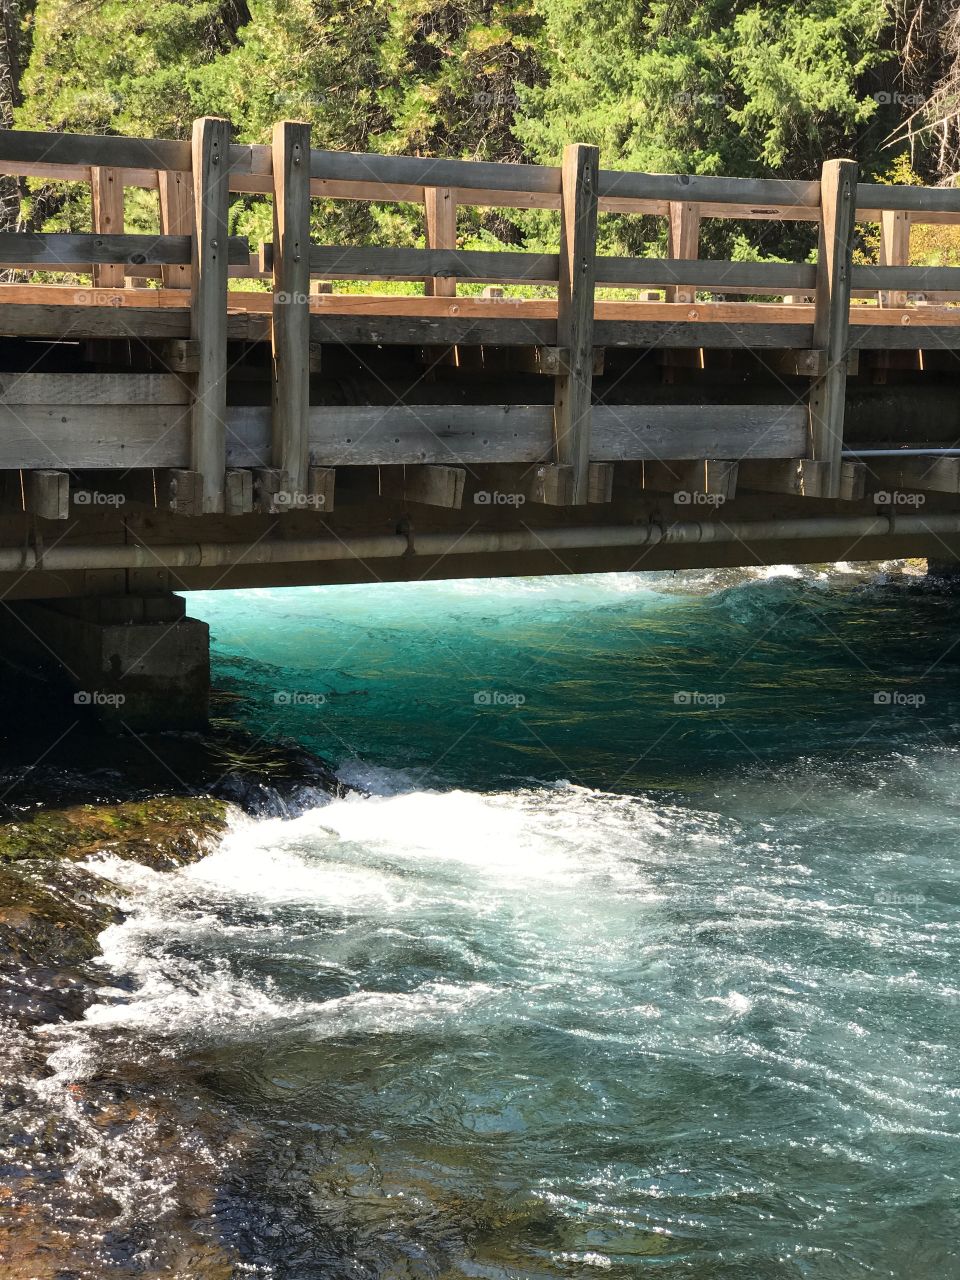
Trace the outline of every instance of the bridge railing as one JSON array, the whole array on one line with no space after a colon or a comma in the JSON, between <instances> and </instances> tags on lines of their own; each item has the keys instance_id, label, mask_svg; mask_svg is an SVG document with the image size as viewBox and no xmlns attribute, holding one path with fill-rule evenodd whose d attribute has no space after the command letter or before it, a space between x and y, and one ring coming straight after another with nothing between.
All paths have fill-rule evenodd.
<instances>
[{"instance_id":1,"label":"bridge railing","mask_svg":"<svg viewBox=\"0 0 960 1280\"><path fill-rule=\"evenodd\" d=\"M609 406L593 386L598 349L742 347L792 352L785 370L811 378L800 432L796 406L712 406L712 457L808 461L811 493L855 497L858 489L842 456L845 381L851 348L919 346L929 331L931 344L960 347L960 308L932 304L960 301L960 268L909 266L910 227L917 223L960 224L960 191L859 183L854 162L828 161L818 182L603 171L596 148L573 144L558 167L347 153L312 148L307 124L279 122L269 146L234 144L225 119L197 120L190 141L0 131L0 174L90 184L92 225L89 234L0 233L0 268L24 273L85 272L92 286L22 283L0 284L0 334L59 337L125 336L151 342L190 390L188 447L162 456L178 463L184 511L249 511L251 487L244 469L260 462L262 489L303 493L317 471L351 463L435 463L456 433L440 425L425 427L424 407L396 406L361 427L367 446L361 450L348 413L309 405L313 346L333 342L533 348L531 368L555 379L550 429L541 442L545 405L511 406L514 444L483 441L483 451L458 440L460 459L540 461L553 501L580 504L609 493L614 460L689 458L700 424L711 416L698 404L675 423L664 406L643 407L643 433L627 424L632 406ZM425 248L323 245L311 242L312 199L419 203L424 209ZM710 218L818 222L820 241L817 264L701 259L700 224ZM457 247L458 206L556 209L561 215L558 253L462 250ZM227 343L232 337L272 342L272 408L266 411L227 409ZM668 220L668 257L644 258L596 254L596 221L601 213L652 215ZM274 237L253 256L245 239L228 235L230 197L253 192L273 197ZM124 192L128 187L158 191L159 234L128 234L124 228ZM422 282L424 296L313 292L317 281ZM880 261L875 265L852 264L855 222L881 223ZM460 297L460 282L495 286L534 285L551 297ZM148 408L182 406L182 383L142 385ZM657 290L664 298L601 299L597 289ZM271 292L229 290L231 276L270 281ZM749 442L731 430L735 421L752 423Z\"/></svg>"}]
</instances>

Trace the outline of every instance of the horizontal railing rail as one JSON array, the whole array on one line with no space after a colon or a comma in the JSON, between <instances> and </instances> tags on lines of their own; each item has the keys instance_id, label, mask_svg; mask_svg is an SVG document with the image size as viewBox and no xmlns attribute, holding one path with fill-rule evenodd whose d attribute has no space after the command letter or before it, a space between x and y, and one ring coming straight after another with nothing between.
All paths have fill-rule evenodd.
<instances>
[{"instance_id":1,"label":"horizontal railing rail","mask_svg":"<svg viewBox=\"0 0 960 1280\"><path fill-rule=\"evenodd\" d=\"M184 235L23 233L0 233L0 264L7 266L23 265L30 269L64 270L82 268L91 264L132 265L182 265L191 263L193 247L192 237ZM245 237L229 237L226 246L228 261L232 264L249 263L250 244Z\"/></svg>"}]
</instances>

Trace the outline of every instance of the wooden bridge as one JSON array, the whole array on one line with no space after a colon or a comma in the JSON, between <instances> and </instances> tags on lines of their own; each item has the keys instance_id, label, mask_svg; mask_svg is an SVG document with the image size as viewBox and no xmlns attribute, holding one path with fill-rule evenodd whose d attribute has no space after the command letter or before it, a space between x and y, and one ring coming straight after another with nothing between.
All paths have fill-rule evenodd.
<instances>
[{"instance_id":1,"label":"wooden bridge","mask_svg":"<svg viewBox=\"0 0 960 1280\"><path fill-rule=\"evenodd\" d=\"M861 184L854 161L827 161L818 180L785 182L602 170L595 147L569 145L560 168L312 150L308 124L278 123L270 146L235 144L227 120L197 120L190 141L0 131L0 171L9 183L41 178L90 211L89 232L0 234L0 459L0 594L6 599L113 595L193 588L920 555L949 559L960 553L960 268L909 266L911 225L960 223L960 190ZM422 208L425 248L325 245L311 241L311 209L314 202L404 202ZM707 219L818 223L817 264L708 260L699 257L700 228ZM559 253L458 249L458 207L559 210ZM661 259L598 255L597 223L610 213L666 219L670 256ZM273 239L256 250L230 232L231 202L273 199ZM131 189L153 193L155 231L125 231ZM881 225L879 263L854 265L856 224ZM376 282L413 282L422 292L370 291Z\"/></svg>"}]
</instances>

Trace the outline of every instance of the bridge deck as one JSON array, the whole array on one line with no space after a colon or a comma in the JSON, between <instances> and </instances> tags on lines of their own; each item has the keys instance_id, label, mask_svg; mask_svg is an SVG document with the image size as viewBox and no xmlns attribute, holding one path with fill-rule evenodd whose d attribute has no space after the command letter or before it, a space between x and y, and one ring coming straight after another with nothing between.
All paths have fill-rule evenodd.
<instances>
[{"instance_id":1,"label":"bridge deck","mask_svg":"<svg viewBox=\"0 0 960 1280\"><path fill-rule=\"evenodd\" d=\"M0 590L23 594L116 589L117 575L181 572L187 585L363 576L369 559L395 561L387 576L626 567L641 558L651 566L840 554L951 554L960 533L960 467L955 379L960 338L960 268L909 264L912 224L960 224L960 190L862 184L853 161L827 161L819 180L801 182L603 171L595 147L571 145L558 168L320 151L311 147L308 125L280 122L269 147L234 144L225 120L203 119L188 142L0 131L0 174L82 192L90 226L74 233L0 233L0 576ZM310 216L315 201L413 202L424 210L424 248L313 243ZM698 256L706 219L816 222L820 239L816 263L713 261ZM558 252L459 249L456 214L459 206L557 210ZM634 258L596 253L597 219L609 213L667 220L668 257ZM273 238L255 249L229 232L232 200L273 200ZM130 230L126 190L156 192L155 226ZM879 262L853 262L857 223L881 224Z\"/></svg>"}]
</instances>

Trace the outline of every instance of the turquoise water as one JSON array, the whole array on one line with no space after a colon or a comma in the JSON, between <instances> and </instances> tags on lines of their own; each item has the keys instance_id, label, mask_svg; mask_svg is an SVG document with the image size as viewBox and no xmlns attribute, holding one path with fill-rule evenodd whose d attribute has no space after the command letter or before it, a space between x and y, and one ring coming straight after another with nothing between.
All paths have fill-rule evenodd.
<instances>
[{"instance_id":1,"label":"turquoise water","mask_svg":"<svg viewBox=\"0 0 960 1280\"><path fill-rule=\"evenodd\" d=\"M81 1028L59 1033L52 1083L131 1073L164 1095L192 1097L176 1135L213 1187L204 1228L237 1258L234 1276L368 1278L694 1277L698 1279L960 1277L960 1070L956 1043L960 1008L960 754L960 602L892 572L651 575L204 594L189 603L212 627L217 685L235 695L227 709L269 741L292 736L329 758L364 791L290 819L240 822L210 858L172 874L104 862L124 886L127 920L103 934L104 992ZM131 1148L102 1152L133 1256L160 1257L176 1179Z\"/></svg>"}]
</instances>

